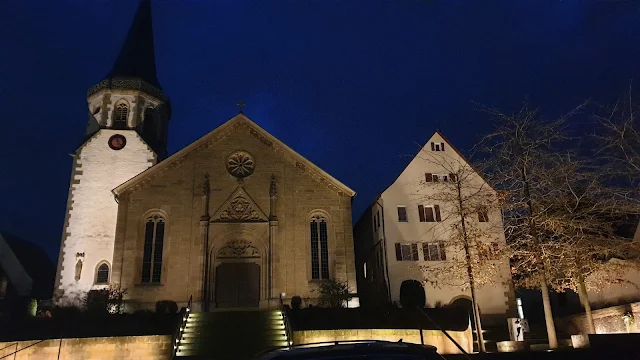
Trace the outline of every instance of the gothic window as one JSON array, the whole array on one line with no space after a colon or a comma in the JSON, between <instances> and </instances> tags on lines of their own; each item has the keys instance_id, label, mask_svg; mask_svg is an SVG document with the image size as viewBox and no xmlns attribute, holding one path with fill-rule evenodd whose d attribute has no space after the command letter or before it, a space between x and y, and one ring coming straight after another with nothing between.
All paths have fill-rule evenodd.
<instances>
[{"instance_id":1,"label":"gothic window","mask_svg":"<svg viewBox=\"0 0 640 360\"><path fill-rule=\"evenodd\" d=\"M99 265L96 271L96 275L95 284L108 284L109 280L109 271L110 273L109 265L106 263L101 263L103 264Z\"/></svg>"},{"instance_id":2,"label":"gothic window","mask_svg":"<svg viewBox=\"0 0 640 360\"><path fill-rule=\"evenodd\" d=\"M127 129L127 123L129 108L127 102L120 102L115 106L114 113L114 117L113 115L114 120L113 129Z\"/></svg>"},{"instance_id":3,"label":"gothic window","mask_svg":"<svg viewBox=\"0 0 640 360\"><path fill-rule=\"evenodd\" d=\"M327 221L326 217L320 214L317 214L311 217L310 224L311 263L312 280L329 279L328 243L328 238Z\"/></svg>"},{"instance_id":4,"label":"gothic window","mask_svg":"<svg viewBox=\"0 0 640 360\"><path fill-rule=\"evenodd\" d=\"M145 234L143 252L142 272L141 281L143 283L160 283L161 277L163 254L164 233L165 227L165 220L161 216L153 215L146 220L145 225Z\"/></svg>"}]
</instances>

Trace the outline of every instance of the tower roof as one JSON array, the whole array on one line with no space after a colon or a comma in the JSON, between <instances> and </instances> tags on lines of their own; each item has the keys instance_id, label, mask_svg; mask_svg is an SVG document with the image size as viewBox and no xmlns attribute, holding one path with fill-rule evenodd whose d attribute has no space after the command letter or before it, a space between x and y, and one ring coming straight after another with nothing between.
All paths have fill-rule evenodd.
<instances>
[{"instance_id":1,"label":"tower roof","mask_svg":"<svg viewBox=\"0 0 640 360\"><path fill-rule=\"evenodd\" d=\"M151 0L140 0L138 8L128 33L117 58L111 71L107 76L106 79L121 78L135 78L143 81L158 88L160 88L157 78L156 70L152 23Z\"/></svg>"}]
</instances>

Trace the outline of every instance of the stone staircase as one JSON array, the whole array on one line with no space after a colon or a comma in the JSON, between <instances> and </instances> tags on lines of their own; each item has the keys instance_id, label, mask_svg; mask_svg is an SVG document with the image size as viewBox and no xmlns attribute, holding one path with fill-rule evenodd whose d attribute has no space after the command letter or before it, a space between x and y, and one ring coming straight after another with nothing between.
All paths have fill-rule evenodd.
<instances>
[{"instance_id":1,"label":"stone staircase","mask_svg":"<svg viewBox=\"0 0 640 360\"><path fill-rule=\"evenodd\" d=\"M176 358L183 359L214 359L218 360L229 359L240 360L249 359L254 355L263 351L279 347L289 346L289 340L285 328L284 320L281 310L267 311L249 310L247 311L217 311L205 313L189 313L184 331L178 345Z\"/></svg>"}]
</instances>

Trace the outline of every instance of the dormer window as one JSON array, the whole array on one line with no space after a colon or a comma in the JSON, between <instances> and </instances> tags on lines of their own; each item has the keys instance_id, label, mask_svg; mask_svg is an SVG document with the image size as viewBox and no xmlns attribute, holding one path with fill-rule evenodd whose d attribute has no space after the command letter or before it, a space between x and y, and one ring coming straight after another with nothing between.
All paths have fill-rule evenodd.
<instances>
[{"instance_id":1,"label":"dormer window","mask_svg":"<svg viewBox=\"0 0 640 360\"><path fill-rule=\"evenodd\" d=\"M435 143L437 142L431 142L431 150L434 151L444 151L445 148L444 143L445 142L441 142Z\"/></svg>"},{"instance_id":2,"label":"dormer window","mask_svg":"<svg viewBox=\"0 0 640 360\"><path fill-rule=\"evenodd\" d=\"M114 117L113 129L127 129L127 124L129 108L126 102L122 101L117 104L114 110L114 114L113 119Z\"/></svg>"}]
</instances>

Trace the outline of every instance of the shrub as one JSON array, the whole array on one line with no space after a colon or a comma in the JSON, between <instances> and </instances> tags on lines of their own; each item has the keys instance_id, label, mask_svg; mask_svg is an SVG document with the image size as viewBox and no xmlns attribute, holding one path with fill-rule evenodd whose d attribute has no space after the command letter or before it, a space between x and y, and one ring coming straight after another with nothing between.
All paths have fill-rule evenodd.
<instances>
[{"instance_id":1,"label":"shrub","mask_svg":"<svg viewBox=\"0 0 640 360\"><path fill-rule=\"evenodd\" d=\"M87 293L85 301L85 307L87 312L94 314L104 314L108 313L109 291L108 289L101 289L99 290L91 290Z\"/></svg>"},{"instance_id":2,"label":"shrub","mask_svg":"<svg viewBox=\"0 0 640 360\"><path fill-rule=\"evenodd\" d=\"M300 296L293 296L291 300L291 308L297 310L301 308L302 300Z\"/></svg>"},{"instance_id":3,"label":"shrub","mask_svg":"<svg viewBox=\"0 0 640 360\"><path fill-rule=\"evenodd\" d=\"M419 281L415 280L406 280L402 282L400 290L400 303L403 308L407 309L424 308L426 301L425 293L422 285Z\"/></svg>"},{"instance_id":4,"label":"shrub","mask_svg":"<svg viewBox=\"0 0 640 360\"><path fill-rule=\"evenodd\" d=\"M334 279L330 279L322 282L319 286L318 292L320 293L319 304L326 307L336 308L343 307L343 304L351 298L347 284L338 281Z\"/></svg>"},{"instance_id":5,"label":"shrub","mask_svg":"<svg viewBox=\"0 0 640 360\"><path fill-rule=\"evenodd\" d=\"M171 300L161 300L156 303L156 305L155 309L156 313L167 314L173 314L177 313L178 309L178 306L176 302Z\"/></svg>"},{"instance_id":6,"label":"shrub","mask_svg":"<svg viewBox=\"0 0 640 360\"><path fill-rule=\"evenodd\" d=\"M107 288L96 290L92 290L87 293L84 303L87 312L97 314L111 313L112 314L122 313L124 309L123 297L127 290L114 286L110 286Z\"/></svg>"}]
</instances>

